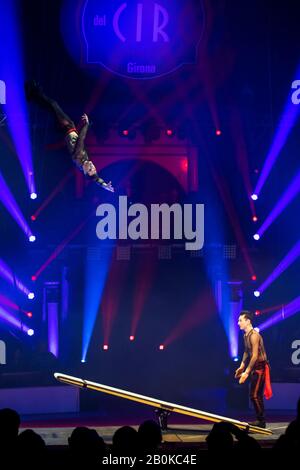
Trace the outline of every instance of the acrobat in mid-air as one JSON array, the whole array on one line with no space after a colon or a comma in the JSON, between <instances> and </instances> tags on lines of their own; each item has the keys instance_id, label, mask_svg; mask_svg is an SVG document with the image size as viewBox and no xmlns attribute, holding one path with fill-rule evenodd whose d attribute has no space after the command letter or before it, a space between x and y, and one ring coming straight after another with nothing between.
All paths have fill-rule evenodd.
<instances>
[{"instance_id":1,"label":"acrobat in mid-air","mask_svg":"<svg viewBox=\"0 0 300 470\"><path fill-rule=\"evenodd\" d=\"M64 134L67 146L73 161L76 165L84 174L86 176L108 191L115 192L111 182L106 183L98 174L95 166L89 158L86 150L84 144L85 139L89 125L89 120L87 115L83 114L81 121L82 126L80 131L77 130L75 124L61 108L56 101L45 95L40 85L34 81L25 82L25 93L28 101L33 101L52 112Z\"/></svg>"}]
</instances>

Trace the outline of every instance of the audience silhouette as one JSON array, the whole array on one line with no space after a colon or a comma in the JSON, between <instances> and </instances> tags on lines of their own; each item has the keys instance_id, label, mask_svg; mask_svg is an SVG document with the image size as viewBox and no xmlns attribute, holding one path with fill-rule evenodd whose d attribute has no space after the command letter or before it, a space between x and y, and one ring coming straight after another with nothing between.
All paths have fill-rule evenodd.
<instances>
[{"instance_id":1,"label":"audience silhouette","mask_svg":"<svg viewBox=\"0 0 300 470\"><path fill-rule=\"evenodd\" d=\"M68 440L68 448L63 459L59 458L60 462L71 463L73 467L83 466L87 468L98 468L103 462L103 458L136 457L135 466L138 465L139 460L150 454L169 453L164 446L162 432L159 425L155 421L147 420L140 425L137 432L133 427L124 426L116 430L113 436L111 446L106 445L103 439L96 430L85 427L76 427L72 432ZM31 429L24 430L19 435L20 417L16 410L4 407L0 412L0 448L1 454L4 458L9 455L11 466L27 464L34 468L51 468L50 462L56 464L55 455L38 433ZM254 451L260 453L264 450L256 439L229 422L221 422L214 424L206 439L208 455L213 457L228 454L238 454L240 450L242 455L253 455ZM285 431L275 442L272 451L283 451L288 455L300 449L300 397L297 404L297 416L288 426ZM181 453L182 449L178 447L177 451ZM176 454L176 447L172 452Z\"/></svg>"}]
</instances>

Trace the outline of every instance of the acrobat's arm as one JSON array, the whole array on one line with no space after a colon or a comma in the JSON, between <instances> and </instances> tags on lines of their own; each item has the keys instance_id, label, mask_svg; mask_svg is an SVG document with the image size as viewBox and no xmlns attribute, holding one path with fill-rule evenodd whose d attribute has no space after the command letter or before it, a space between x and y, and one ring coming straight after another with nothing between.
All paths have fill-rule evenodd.
<instances>
[{"instance_id":1,"label":"acrobat's arm","mask_svg":"<svg viewBox=\"0 0 300 470\"><path fill-rule=\"evenodd\" d=\"M114 189L111 183L111 181L107 183L100 177L97 174L97 178L96 176L95 179L96 184L100 185L103 189L108 190L106 191L114 192Z\"/></svg>"},{"instance_id":2,"label":"acrobat's arm","mask_svg":"<svg viewBox=\"0 0 300 470\"><path fill-rule=\"evenodd\" d=\"M246 350L243 355L243 357L240 365L238 369L236 369L235 374L235 378L239 378L242 374L245 368L245 364L248 357L248 354Z\"/></svg>"},{"instance_id":3,"label":"acrobat's arm","mask_svg":"<svg viewBox=\"0 0 300 470\"><path fill-rule=\"evenodd\" d=\"M79 133L78 139L76 143L76 152L80 152L84 150L84 143L87 133L89 125L89 119L87 115L86 114L83 114L82 118L81 116L82 126L82 127Z\"/></svg>"}]
</instances>

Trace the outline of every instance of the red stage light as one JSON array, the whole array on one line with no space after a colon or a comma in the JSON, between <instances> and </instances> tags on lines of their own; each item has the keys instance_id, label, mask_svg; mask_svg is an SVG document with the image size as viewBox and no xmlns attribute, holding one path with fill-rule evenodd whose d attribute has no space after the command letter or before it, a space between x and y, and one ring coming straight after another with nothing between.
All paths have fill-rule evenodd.
<instances>
[{"instance_id":1,"label":"red stage light","mask_svg":"<svg viewBox=\"0 0 300 470\"><path fill-rule=\"evenodd\" d=\"M258 217L257 216L253 216L252 218L253 222L257 222L258 221Z\"/></svg>"},{"instance_id":2,"label":"red stage light","mask_svg":"<svg viewBox=\"0 0 300 470\"><path fill-rule=\"evenodd\" d=\"M34 274L32 277L31 275L31 280L34 281L36 281L37 278Z\"/></svg>"},{"instance_id":3,"label":"red stage light","mask_svg":"<svg viewBox=\"0 0 300 470\"><path fill-rule=\"evenodd\" d=\"M171 129L167 129L166 132L167 136L171 137L172 135L173 137L173 130Z\"/></svg>"},{"instance_id":4,"label":"red stage light","mask_svg":"<svg viewBox=\"0 0 300 470\"><path fill-rule=\"evenodd\" d=\"M261 312L258 310L256 310L255 313L256 316L260 315Z\"/></svg>"},{"instance_id":5,"label":"red stage light","mask_svg":"<svg viewBox=\"0 0 300 470\"><path fill-rule=\"evenodd\" d=\"M159 347L159 350L164 350L164 345L161 344Z\"/></svg>"},{"instance_id":6,"label":"red stage light","mask_svg":"<svg viewBox=\"0 0 300 470\"><path fill-rule=\"evenodd\" d=\"M217 129L216 132L216 136L220 136L222 133L220 129Z\"/></svg>"},{"instance_id":7,"label":"red stage light","mask_svg":"<svg viewBox=\"0 0 300 470\"><path fill-rule=\"evenodd\" d=\"M252 278L251 276L252 281L256 281L257 280L257 276L256 275L252 275Z\"/></svg>"},{"instance_id":8,"label":"red stage light","mask_svg":"<svg viewBox=\"0 0 300 470\"><path fill-rule=\"evenodd\" d=\"M104 345L103 346L103 350L107 351L108 349L108 345L106 344Z\"/></svg>"},{"instance_id":9,"label":"red stage light","mask_svg":"<svg viewBox=\"0 0 300 470\"><path fill-rule=\"evenodd\" d=\"M32 215L31 218L32 221L35 221L36 220L36 216L34 215Z\"/></svg>"},{"instance_id":10,"label":"red stage light","mask_svg":"<svg viewBox=\"0 0 300 470\"><path fill-rule=\"evenodd\" d=\"M132 335L129 337L130 341L134 341L135 337Z\"/></svg>"},{"instance_id":11,"label":"red stage light","mask_svg":"<svg viewBox=\"0 0 300 470\"><path fill-rule=\"evenodd\" d=\"M27 317L32 318L33 315L32 312L28 312L26 313Z\"/></svg>"},{"instance_id":12,"label":"red stage light","mask_svg":"<svg viewBox=\"0 0 300 470\"><path fill-rule=\"evenodd\" d=\"M126 137L129 135L129 131L126 129L125 128L122 132L123 136L127 136Z\"/></svg>"},{"instance_id":13,"label":"red stage light","mask_svg":"<svg viewBox=\"0 0 300 470\"><path fill-rule=\"evenodd\" d=\"M188 160L185 158L181 160L180 165L181 169L183 172L187 172L188 168Z\"/></svg>"}]
</instances>

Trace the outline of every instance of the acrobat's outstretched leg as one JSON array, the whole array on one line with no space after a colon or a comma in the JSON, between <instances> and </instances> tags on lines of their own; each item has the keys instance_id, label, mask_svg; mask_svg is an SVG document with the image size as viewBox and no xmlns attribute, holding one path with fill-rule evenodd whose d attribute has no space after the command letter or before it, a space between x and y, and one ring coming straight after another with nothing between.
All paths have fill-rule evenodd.
<instances>
[{"instance_id":1,"label":"acrobat's outstretched leg","mask_svg":"<svg viewBox=\"0 0 300 470\"><path fill-rule=\"evenodd\" d=\"M83 125L79 133L77 130L73 121L69 117L61 108L56 101L45 95L40 85L34 81L25 82L25 93L28 101L34 101L42 107L47 109L54 115L56 120L64 134L67 146L73 161L81 171L106 190L113 192L115 191L110 182L106 183L98 174L93 162L90 161L86 150L84 146L84 142L89 124L87 115L85 113L82 117Z\"/></svg>"},{"instance_id":2,"label":"acrobat's outstretched leg","mask_svg":"<svg viewBox=\"0 0 300 470\"><path fill-rule=\"evenodd\" d=\"M56 101L52 99L45 95L40 85L34 81L30 81L25 83L25 90L26 96L28 101L34 101L43 107L51 111L54 115L60 127L66 134L72 130L76 130L75 124L65 112L61 108Z\"/></svg>"}]
</instances>

